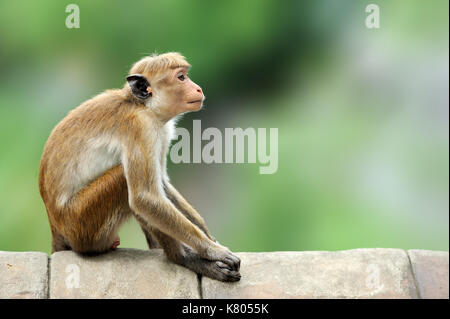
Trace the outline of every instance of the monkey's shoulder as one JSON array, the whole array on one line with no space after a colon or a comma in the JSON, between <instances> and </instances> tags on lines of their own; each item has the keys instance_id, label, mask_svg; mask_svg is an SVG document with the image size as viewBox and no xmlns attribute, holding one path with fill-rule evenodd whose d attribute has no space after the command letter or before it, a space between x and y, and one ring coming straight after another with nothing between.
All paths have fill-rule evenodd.
<instances>
[{"instance_id":1,"label":"monkey's shoulder","mask_svg":"<svg viewBox=\"0 0 450 319\"><path fill-rule=\"evenodd\" d=\"M130 112L136 110L140 108L137 104L124 93L123 90L114 89L112 90L107 90L99 94L84 102L73 110L69 112L69 115L78 116L84 116L84 113L92 113L91 116L106 116L107 114L114 115L120 112Z\"/></svg>"},{"instance_id":2,"label":"monkey's shoulder","mask_svg":"<svg viewBox=\"0 0 450 319\"><path fill-rule=\"evenodd\" d=\"M145 107L137 104L126 95L123 91L124 90L115 89L111 90L107 90L89 99L70 111L68 113L55 128L55 130L70 130L74 129L103 130L113 128L113 127L136 118L136 113Z\"/></svg>"}]
</instances>

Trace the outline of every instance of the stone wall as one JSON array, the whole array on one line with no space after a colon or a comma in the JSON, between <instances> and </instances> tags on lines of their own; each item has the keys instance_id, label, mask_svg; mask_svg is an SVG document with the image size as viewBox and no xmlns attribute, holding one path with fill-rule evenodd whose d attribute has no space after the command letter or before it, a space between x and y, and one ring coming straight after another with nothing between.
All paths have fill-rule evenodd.
<instances>
[{"instance_id":1,"label":"stone wall","mask_svg":"<svg viewBox=\"0 0 450 319\"><path fill-rule=\"evenodd\" d=\"M382 249L360 249L332 252L321 251L295 252L238 253L241 260L241 281L236 283L224 283L200 276L168 261L160 249L145 251L130 249L119 249L110 253L93 257L81 256L69 251L56 253L50 256L40 252L0 252L0 298L199 298L409 298L449 298L449 252L420 250Z\"/></svg>"}]
</instances>

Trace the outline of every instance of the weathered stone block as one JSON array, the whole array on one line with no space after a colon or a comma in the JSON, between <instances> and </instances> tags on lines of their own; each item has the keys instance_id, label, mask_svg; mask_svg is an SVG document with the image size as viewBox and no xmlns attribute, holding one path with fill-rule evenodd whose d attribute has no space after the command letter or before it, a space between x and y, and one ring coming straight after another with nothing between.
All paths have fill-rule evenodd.
<instances>
[{"instance_id":1,"label":"weathered stone block","mask_svg":"<svg viewBox=\"0 0 450 319\"><path fill-rule=\"evenodd\" d=\"M9 298L23 298L38 299L47 298L48 276L48 258L47 254L40 252L4 252L0 251L0 298L4 299Z\"/></svg>"},{"instance_id":2,"label":"weathered stone block","mask_svg":"<svg viewBox=\"0 0 450 319\"><path fill-rule=\"evenodd\" d=\"M408 257L405 251L398 249L356 249L336 252L282 252L260 253L240 253L236 254L241 258L241 281L236 283L225 283L202 277L203 298L209 298L418 298Z\"/></svg>"},{"instance_id":3,"label":"weathered stone block","mask_svg":"<svg viewBox=\"0 0 450 319\"><path fill-rule=\"evenodd\" d=\"M118 249L118 250L97 256L83 256L69 251L54 253L51 257L50 298L200 298L197 275L185 268L168 261L160 249L148 251L129 249Z\"/></svg>"},{"instance_id":4,"label":"weathered stone block","mask_svg":"<svg viewBox=\"0 0 450 319\"><path fill-rule=\"evenodd\" d=\"M420 297L426 299L449 299L449 253L441 251L417 250L409 250L408 252L411 262L414 275L415 276Z\"/></svg>"}]
</instances>

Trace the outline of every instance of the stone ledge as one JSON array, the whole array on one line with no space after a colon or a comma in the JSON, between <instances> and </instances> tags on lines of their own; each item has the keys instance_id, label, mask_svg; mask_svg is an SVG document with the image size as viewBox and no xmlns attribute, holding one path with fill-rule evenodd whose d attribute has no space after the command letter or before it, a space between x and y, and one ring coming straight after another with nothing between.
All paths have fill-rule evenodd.
<instances>
[{"instance_id":1,"label":"stone ledge","mask_svg":"<svg viewBox=\"0 0 450 319\"><path fill-rule=\"evenodd\" d=\"M210 298L417 298L417 294L407 255L405 251L398 249L358 249L353 250L334 252L284 252L262 253L242 253L238 254L242 261L241 276L245 279L235 284L222 283L208 278L202 278L203 298Z\"/></svg>"},{"instance_id":2,"label":"stone ledge","mask_svg":"<svg viewBox=\"0 0 450 319\"><path fill-rule=\"evenodd\" d=\"M196 299L200 298L197 275L185 268L169 262L160 249L146 251L130 249L119 249L110 253L91 257L81 256L69 251L54 253L51 257L50 298L140 298L183 298Z\"/></svg>"},{"instance_id":3,"label":"stone ledge","mask_svg":"<svg viewBox=\"0 0 450 319\"><path fill-rule=\"evenodd\" d=\"M236 283L224 283L204 277L199 281L196 274L182 267L169 262L160 249L148 251L129 249L120 249L104 255L88 257L79 255L69 251L54 253L49 259L45 253L33 252L0 252L0 298L186 298L190 299L205 298L406 298L449 298L449 274L448 252L417 250L406 251L399 249L360 249L332 252L325 251L249 253L238 253L242 261L241 268L242 280Z\"/></svg>"},{"instance_id":4,"label":"stone ledge","mask_svg":"<svg viewBox=\"0 0 450 319\"><path fill-rule=\"evenodd\" d=\"M0 251L0 299L24 298L31 299L40 299L47 298L48 292L48 258L47 254L39 252L4 252Z\"/></svg>"},{"instance_id":5,"label":"stone ledge","mask_svg":"<svg viewBox=\"0 0 450 319\"><path fill-rule=\"evenodd\" d=\"M417 284L418 292L420 297L426 299L449 299L449 256L448 252L420 250L409 250L408 252L411 262L413 271Z\"/></svg>"}]
</instances>

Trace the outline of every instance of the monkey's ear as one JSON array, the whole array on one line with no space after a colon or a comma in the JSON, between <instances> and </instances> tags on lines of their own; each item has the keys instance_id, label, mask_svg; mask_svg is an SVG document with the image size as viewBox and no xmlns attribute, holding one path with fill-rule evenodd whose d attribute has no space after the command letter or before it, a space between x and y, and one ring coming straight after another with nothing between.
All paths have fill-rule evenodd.
<instances>
[{"instance_id":1,"label":"monkey's ear","mask_svg":"<svg viewBox=\"0 0 450 319\"><path fill-rule=\"evenodd\" d=\"M142 75L138 74L132 74L134 75L129 75L126 79L130 87L132 92L137 98L144 99L148 98L148 97L152 96L150 85L146 78Z\"/></svg>"}]
</instances>

